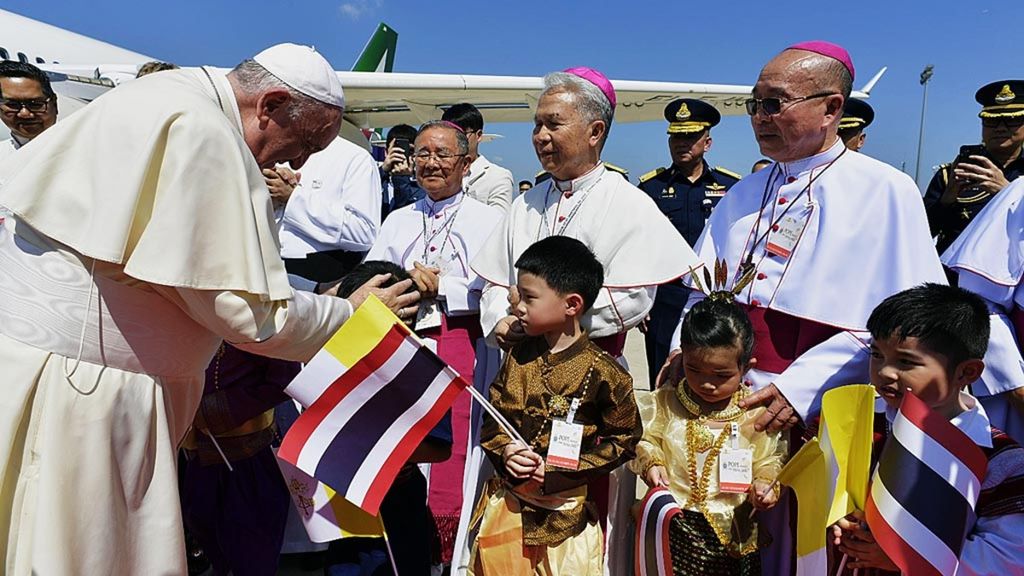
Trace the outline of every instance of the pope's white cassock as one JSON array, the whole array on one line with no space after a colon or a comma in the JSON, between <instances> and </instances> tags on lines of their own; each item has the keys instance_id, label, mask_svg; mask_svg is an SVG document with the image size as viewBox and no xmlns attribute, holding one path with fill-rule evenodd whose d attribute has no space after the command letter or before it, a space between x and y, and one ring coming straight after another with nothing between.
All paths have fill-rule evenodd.
<instances>
[{"instance_id":1,"label":"pope's white cassock","mask_svg":"<svg viewBox=\"0 0 1024 576\"><path fill-rule=\"evenodd\" d=\"M961 234L942 256L943 263L958 272L958 285L983 297L987 302L992 313L991 324L993 333L981 382L974 385L971 390L980 400L994 426L1004 431L1019 442L1024 442L1024 416L1009 399L1008 393L1024 385L1024 364L1018 347L1024 336L1024 219L1022 203L1024 196L1024 179L1018 179L998 193ZM1007 336L997 341L999 335Z\"/></svg>"},{"instance_id":2,"label":"pope's white cassock","mask_svg":"<svg viewBox=\"0 0 1024 576\"><path fill-rule=\"evenodd\" d=\"M479 304L484 282L470 267L470 263L502 219L501 209L484 204L460 192L436 202L426 197L389 215L366 259L391 261L410 271L416 263L441 269L438 293L439 314L423 316L417 324L417 332L422 336L434 340L439 356L466 378L486 397L489 384L497 372L500 360L498 351L485 345L479 325ZM486 462L479 444L480 407L463 393L452 407L452 454L448 461L432 465L430 471L430 502L442 539L445 554L452 552L453 567L469 556L466 533L479 490L482 464Z\"/></svg>"},{"instance_id":3,"label":"pope's white cassock","mask_svg":"<svg viewBox=\"0 0 1024 576\"><path fill-rule=\"evenodd\" d=\"M309 359L352 312L345 300L292 292L278 252L271 201L258 165L243 139L239 110L226 77L209 68L163 72L119 87L36 138L0 169L0 203L15 212L14 225L0 228L0 364L3 368L4 392L0 399L0 540L7 574L184 574L186 570L175 466L178 444L190 424L203 388L204 371L222 339L250 352L297 360Z\"/></svg>"},{"instance_id":4,"label":"pope's white cassock","mask_svg":"<svg viewBox=\"0 0 1024 576\"><path fill-rule=\"evenodd\" d=\"M509 314L508 291L518 281L514 263L526 248L539 240L552 235L564 235L578 239L589 247L604 267L604 285L593 306L582 318L581 324L596 344L615 356L621 356L626 332L641 322L652 307L657 285L672 281L701 265L694 252L649 196L628 182L621 174L607 170L600 162L596 168L572 181L551 180L526 192L514 200L503 225L497 229L473 263L473 269L488 282L481 300L481 319L484 331L491 339L496 322ZM629 510L635 499L635 478L623 467L611 474L608 530L606 534L606 572L613 574L630 573L632 544L628 528Z\"/></svg>"}]
</instances>

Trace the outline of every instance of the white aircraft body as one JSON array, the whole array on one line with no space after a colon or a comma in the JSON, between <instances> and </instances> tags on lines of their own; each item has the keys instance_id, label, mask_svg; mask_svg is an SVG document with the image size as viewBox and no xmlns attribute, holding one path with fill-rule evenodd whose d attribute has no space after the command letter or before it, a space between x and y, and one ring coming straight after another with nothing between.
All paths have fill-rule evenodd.
<instances>
[{"instance_id":1,"label":"white aircraft body","mask_svg":"<svg viewBox=\"0 0 1024 576\"><path fill-rule=\"evenodd\" d=\"M356 69L369 71L337 71L346 95L346 125L341 134L352 139L363 130L387 127L402 123L416 125L439 117L448 106L460 102L471 102L483 113L486 122L531 122L543 79L536 77L442 74L390 73L397 33L382 24L357 63ZM87 102L120 83L134 78L139 65L154 58L0 9L0 57L30 62L49 72L55 89L61 97ZM745 114L743 103L750 95L751 85L735 85L626 80L612 80L618 99L615 122L661 121L665 103L680 97L700 98L714 105L724 116ZM865 98L885 71L884 67L853 96ZM367 66L364 62L367 52L376 49L370 56L375 59ZM377 39L382 30L392 36L386 40ZM60 111L66 113L63 99Z\"/></svg>"}]
</instances>

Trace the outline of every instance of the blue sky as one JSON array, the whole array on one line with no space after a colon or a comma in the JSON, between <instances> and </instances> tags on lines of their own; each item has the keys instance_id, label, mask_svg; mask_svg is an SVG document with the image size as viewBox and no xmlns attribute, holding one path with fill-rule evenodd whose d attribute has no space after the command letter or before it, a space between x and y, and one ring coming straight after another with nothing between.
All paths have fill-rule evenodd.
<instances>
[{"instance_id":1,"label":"blue sky","mask_svg":"<svg viewBox=\"0 0 1024 576\"><path fill-rule=\"evenodd\" d=\"M205 64L229 66L273 43L291 41L313 44L339 69L349 68L379 20L400 32L395 71L516 75L537 75L575 65L590 65L621 79L753 84L762 65L783 47L801 40L824 39L840 43L851 52L858 74L858 87L883 66L890 67L869 101L877 112L864 152L914 174L921 104L920 72L927 63L936 66L929 90L921 180L926 182L934 165L953 159L960 144L977 142L981 131L973 94L984 83L1010 77L1023 77L1019 23L1024 21L1024 2L868 1L858 3L802 2L640 2L476 1L424 2L388 0L179 0L175 2L112 0L73 1L4 0L2 8L139 52L186 65ZM668 162L663 122L615 125L604 158L629 169L634 177ZM715 129L710 162L745 174L759 155L747 118L732 116ZM531 177L539 167L529 141L530 126L523 124L492 124L487 129L505 138L481 146L484 154L510 168L518 179Z\"/></svg>"}]
</instances>

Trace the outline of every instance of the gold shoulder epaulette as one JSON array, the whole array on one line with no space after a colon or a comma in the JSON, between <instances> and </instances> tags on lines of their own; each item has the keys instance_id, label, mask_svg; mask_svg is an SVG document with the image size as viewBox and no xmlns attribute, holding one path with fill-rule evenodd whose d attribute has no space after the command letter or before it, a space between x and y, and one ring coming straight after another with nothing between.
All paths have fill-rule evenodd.
<instances>
[{"instance_id":1,"label":"gold shoulder epaulette","mask_svg":"<svg viewBox=\"0 0 1024 576\"><path fill-rule=\"evenodd\" d=\"M547 172L544 170L540 170L535 176L535 178L538 178L546 174Z\"/></svg>"},{"instance_id":2,"label":"gold shoulder epaulette","mask_svg":"<svg viewBox=\"0 0 1024 576\"><path fill-rule=\"evenodd\" d=\"M608 162L602 162L605 168L619 173L624 175L628 175L629 173L627 169L617 166Z\"/></svg>"},{"instance_id":3,"label":"gold shoulder epaulette","mask_svg":"<svg viewBox=\"0 0 1024 576\"><path fill-rule=\"evenodd\" d=\"M653 178L667 169L663 167L659 167L643 175L639 178L639 182L643 183Z\"/></svg>"},{"instance_id":4,"label":"gold shoulder epaulette","mask_svg":"<svg viewBox=\"0 0 1024 576\"><path fill-rule=\"evenodd\" d=\"M734 178L738 179L742 179L741 175L737 173L719 166L714 166L713 170Z\"/></svg>"}]
</instances>

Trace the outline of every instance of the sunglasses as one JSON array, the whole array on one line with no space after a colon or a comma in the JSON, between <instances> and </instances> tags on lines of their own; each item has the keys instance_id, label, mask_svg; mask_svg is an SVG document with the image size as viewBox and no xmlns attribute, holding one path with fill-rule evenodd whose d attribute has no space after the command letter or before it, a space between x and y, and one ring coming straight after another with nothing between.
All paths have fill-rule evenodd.
<instances>
[{"instance_id":1,"label":"sunglasses","mask_svg":"<svg viewBox=\"0 0 1024 576\"><path fill-rule=\"evenodd\" d=\"M998 127L1001 124L1005 124L1008 128L1015 129L1023 125L1024 125L1024 116L1020 117L1007 117L983 118L982 121L983 126L990 128Z\"/></svg>"},{"instance_id":2,"label":"sunglasses","mask_svg":"<svg viewBox=\"0 0 1024 576\"><path fill-rule=\"evenodd\" d=\"M31 113L40 113L46 110L50 101L50 97L43 99L22 100L8 99L0 99L0 110L9 114L19 114L22 108L26 109Z\"/></svg>"},{"instance_id":3,"label":"sunglasses","mask_svg":"<svg viewBox=\"0 0 1024 576\"><path fill-rule=\"evenodd\" d=\"M751 98L744 102L747 114L751 116L755 116L759 108L766 116L773 116L779 114L793 105L797 103L838 94L834 92L825 92L802 97L789 99L773 97L761 99Z\"/></svg>"}]
</instances>

